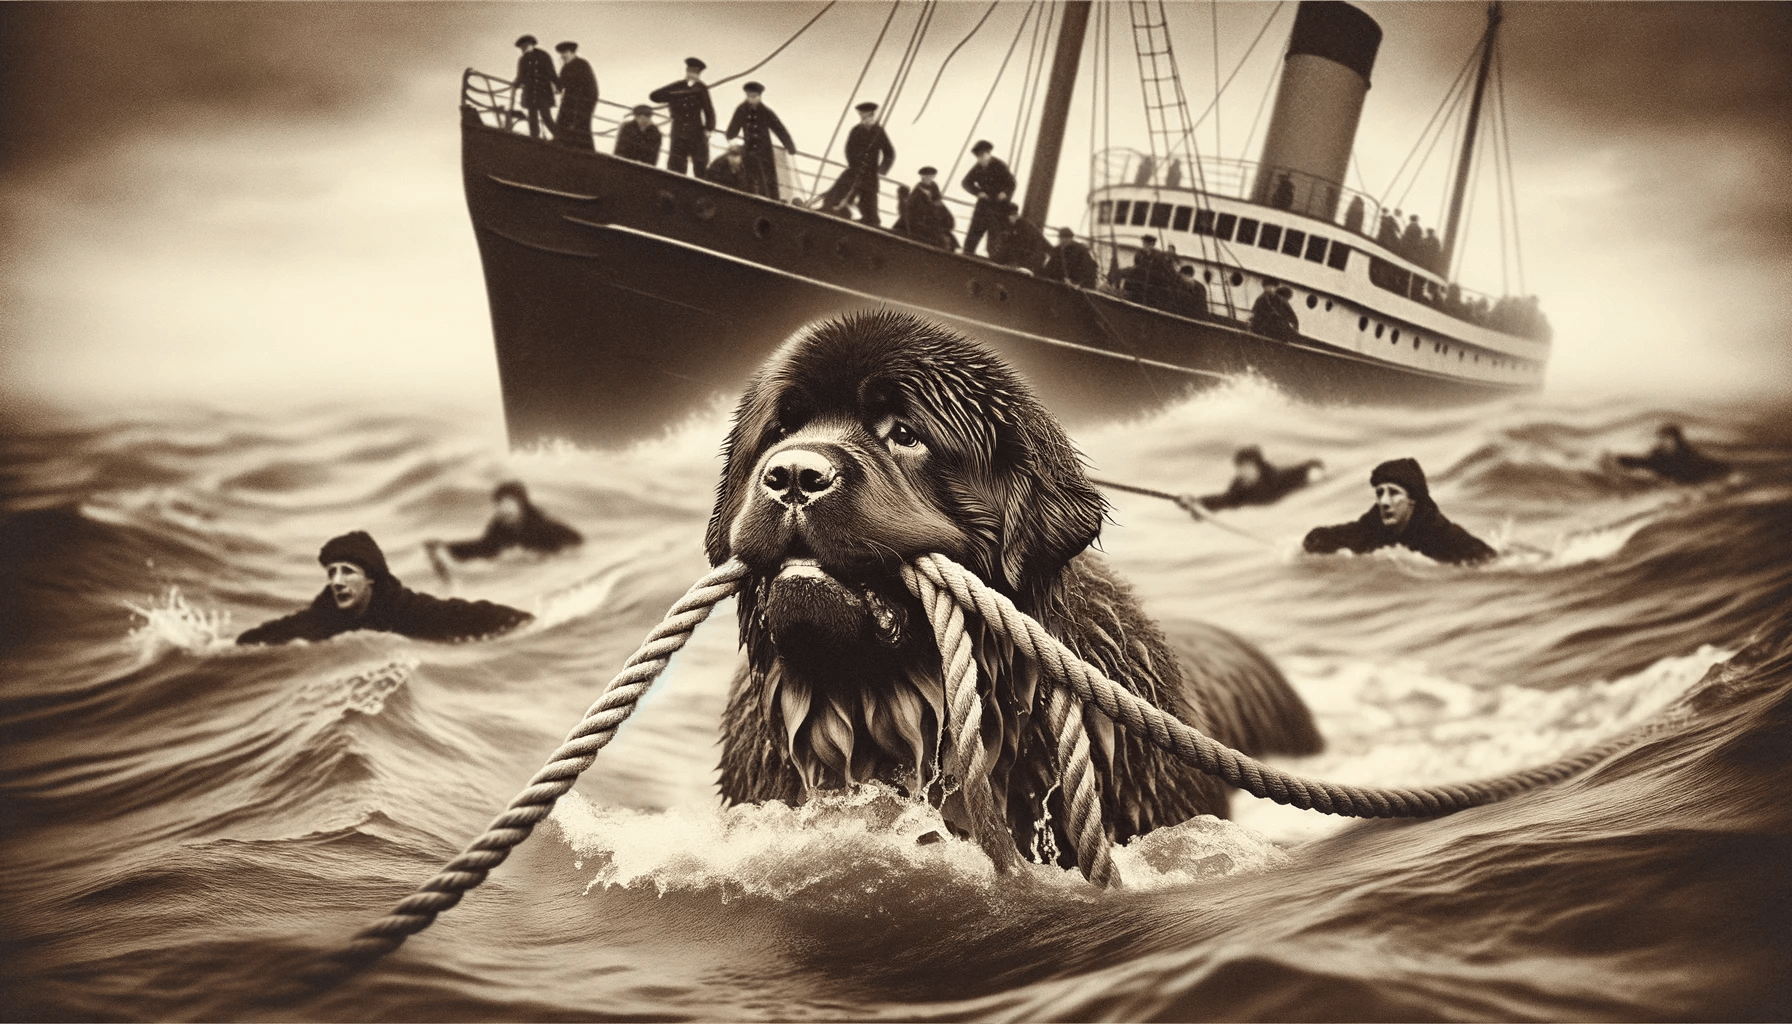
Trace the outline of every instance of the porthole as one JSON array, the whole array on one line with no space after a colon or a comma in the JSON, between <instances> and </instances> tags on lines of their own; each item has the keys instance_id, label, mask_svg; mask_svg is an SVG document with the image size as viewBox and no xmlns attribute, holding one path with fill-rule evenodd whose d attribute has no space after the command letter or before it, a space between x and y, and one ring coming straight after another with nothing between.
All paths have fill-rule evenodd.
<instances>
[{"instance_id":1,"label":"porthole","mask_svg":"<svg viewBox=\"0 0 1792 1024\"><path fill-rule=\"evenodd\" d=\"M1327 312L1333 311L1334 306L1333 300L1327 299L1325 304L1325 308Z\"/></svg>"},{"instance_id":2,"label":"porthole","mask_svg":"<svg viewBox=\"0 0 1792 1024\"><path fill-rule=\"evenodd\" d=\"M1359 318L1359 331L1363 331L1367 329L1368 323L1368 318L1364 315Z\"/></svg>"},{"instance_id":3,"label":"porthole","mask_svg":"<svg viewBox=\"0 0 1792 1024\"><path fill-rule=\"evenodd\" d=\"M671 215L675 213L677 208L676 199L671 192L663 190L657 194L657 205L662 214Z\"/></svg>"},{"instance_id":4,"label":"porthole","mask_svg":"<svg viewBox=\"0 0 1792 1024\"><path fill-rule=\"evenodd\" d=\"M773 231L773 225L769 218L763 217L759 217L755 222L753 230L755 235L762 240L770 237Z\"/></svg>"},{"instance_id":5,"label":"porthole","mask_svg":"<svg viewBox=\"0 0 1792 1024\"><path fill-rule=\"evenodd\" d=\"M1318 299L1317 295L1309 294L1306 301L1307 308L1316 308L1318 304Z\"/></svg>"},{"instance_id":6,"label":"porthole","mask_svg":"<svg viewBox=\"0 0 1792 1024\"><path fill-rule=\"evenodd\" d=\"M972 278L967 284L967 288L970 295L974 297L980 296L983 293L984 287L981 281Z\"/></svg>"},{"instance_id":7,"label":"porthole","mask_svg":"<svg viewBox=\"0 0 1792 1024\"><path fill-rule=\"evenodd\" d=\"M714 203L707 197L700 197L692 204L692 211L697 220L706 222L711 220L716 216L717 208Z\"/></svg>"},{"instance_id":8,"label":"porthole","mask_svg":"<svg viewBox=\"0 0 1792 1024\"><path fill-rule=\"evenodd\" d=\"M1243 275L1240 273L1235 271L1230 275L1229 282L1233 287L1237 287L1241 285L1243 281Z\"/></svg>"},{"instance_id":9,"label":"porthole","mask_svg":"<svg viewBox=\"0 0 1792 1024\"><path fill-rule=\"evenodd\" d=\"M1394 344L1398 344L1400 337L1400 329L1393 329L1390 340Z\"/></svg>"},{"instance_id":10,"label":"porthole","mask_svg":"<svg viewBox=\"0 0 1792 1024\"><path fill-rule=\"evenodd\" d=\"M1213 272L1210 268L1203 271L1203 278L1205 282L1211 284L1213 280Z\"/></svg>"},{"instance_id":11,"label":"porthole","mask_svg":"<svg viewBox=\"0 0 1792 1024\"><path fill-rule=\"evenodd\" d=\"M1377 323L1375 330L1375 337L1378 339L1382 337L1385 329L1385 325Z\"/></svg>"},{"instance_id":12,"label":"porthole","mask_svg":"<svg viewBox=\"0 0 1792 1024\"><path fill-rule=\"evenodd\" d=\"M1419 350L1422 338L1414 335L1412 343L1414 350Z\"/></svg>"}]
</instances>

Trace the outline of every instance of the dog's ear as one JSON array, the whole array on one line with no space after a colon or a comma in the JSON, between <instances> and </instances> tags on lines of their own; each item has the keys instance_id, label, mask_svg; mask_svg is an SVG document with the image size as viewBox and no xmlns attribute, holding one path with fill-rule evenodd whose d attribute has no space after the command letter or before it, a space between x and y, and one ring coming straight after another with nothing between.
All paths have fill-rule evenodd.
<instances>
[{"instance_id":1,"label":"dog's ear","mask_svg":"<svg viewBox=\"0 0 1792 1024\"><path fill-rule=\"evenodd\" d=\"M1000 556L1002 574L1013 593L1036 603L1056 580L1061 569L1097 538L1106 509L1105 498L1088 482L1078 452L1044 409L1029 405L1014 409L1014 419L999 426L997 456L1001 479L1006 481Z\"/></svg>"},{"instance_id":2,"label":"dog's ear","mask_svg":"<svg viewBox=\"0 0 1792 1024\"><path fill-rule=\"evenodd\" d=\"M733 426L722 448L724 467L717 486L716 502L707 527L705 543L711 565L720 565L731 557L730 532L751 488L751 476L766 442L778 429L778 410L775 399L776 386L767 373L762 371L748 385L735 412Z\"/></svg>"}]
</instances>

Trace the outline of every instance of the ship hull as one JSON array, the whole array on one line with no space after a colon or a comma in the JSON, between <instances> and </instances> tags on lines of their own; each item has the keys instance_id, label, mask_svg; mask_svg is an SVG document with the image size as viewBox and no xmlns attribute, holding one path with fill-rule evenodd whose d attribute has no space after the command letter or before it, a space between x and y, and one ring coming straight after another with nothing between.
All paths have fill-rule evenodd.
<instances>
[{"instance_id":1,"label":"ship hull","mask_svg":"<svg viewBox=\"0 0 1792 1024\"><path fill-rule=\"evenodd\" d=\"M657 435L738 392L754 368L797 328L818 318L855 310L894 307L938 319L989 345L1028 377L1044 402L1071 425L1141 416L1226 380L1253 374L1298 397L1319 402L1450 404L1490 399L1515 390L1389 364L1317 342L1289 343L1252 334L1236 320L1193 320L915 243L890 233L601 154L574 152L478 123L471 115L463 120L463 169L468 204L483 264L511 444L563 441L609 447Z\"/></svg>"}]
</instances>

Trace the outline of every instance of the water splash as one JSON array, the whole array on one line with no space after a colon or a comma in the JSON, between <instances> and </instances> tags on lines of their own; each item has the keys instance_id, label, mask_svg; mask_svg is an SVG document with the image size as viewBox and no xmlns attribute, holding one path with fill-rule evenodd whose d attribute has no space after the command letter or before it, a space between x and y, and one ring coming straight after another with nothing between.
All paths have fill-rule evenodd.
<instances>
[{"instance_id":1,"label":"water splash","mask_svg":"<svg viewBox=\"0 0 1792 1024\"><path fill-rule=\"evenodd\" d=\"M127 601L122 605L146 621L132 630L126 640L138 648L142 660L147 661L165 649L174 648L197 654L205 654L235 648L230 612L194 607L177 587L171 586L160 598L143 605Z\"/></svg>"}]
</instances>

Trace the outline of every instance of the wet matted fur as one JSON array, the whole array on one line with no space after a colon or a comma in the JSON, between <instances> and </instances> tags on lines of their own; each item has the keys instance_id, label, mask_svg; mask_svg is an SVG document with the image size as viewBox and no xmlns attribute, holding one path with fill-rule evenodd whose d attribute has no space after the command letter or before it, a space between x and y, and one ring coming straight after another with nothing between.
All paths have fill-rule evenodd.
<instances>
[{"instance_id":1,"label":"wet matted fur","mask_svg":"<svg viewBox=\"0 0 1792 1024\"><path fill-rule=\"evenodd\" d=\"M954 828L968 828L954 777L938 648L920 604L901 585L897 568L922 553L939 552L966 566L1106 675L1214 738L1253 755L1315 752L1321 744L1309 712L1269 659L1238 637L1207 625L1185 648L1194 658L1183 662L1125 584L1090 548L1107 511L1068 438L1016 374L990 351L934 323L887 311L822 321L797 333L755 374L738 406L706 543L713 564L738 556L753 570L737 601L746 661L734 681L723 725L720 788L728 802L802 801L812 792L877 779L939 804ZM1072 863L1037 668L968 614L983 701L982 731L995 799L1023 854ZM1117 841L1200 814L1226 814L1224 785L1180 763L1087 709L1106 826Z\"/></svg>"}]
</instances>

